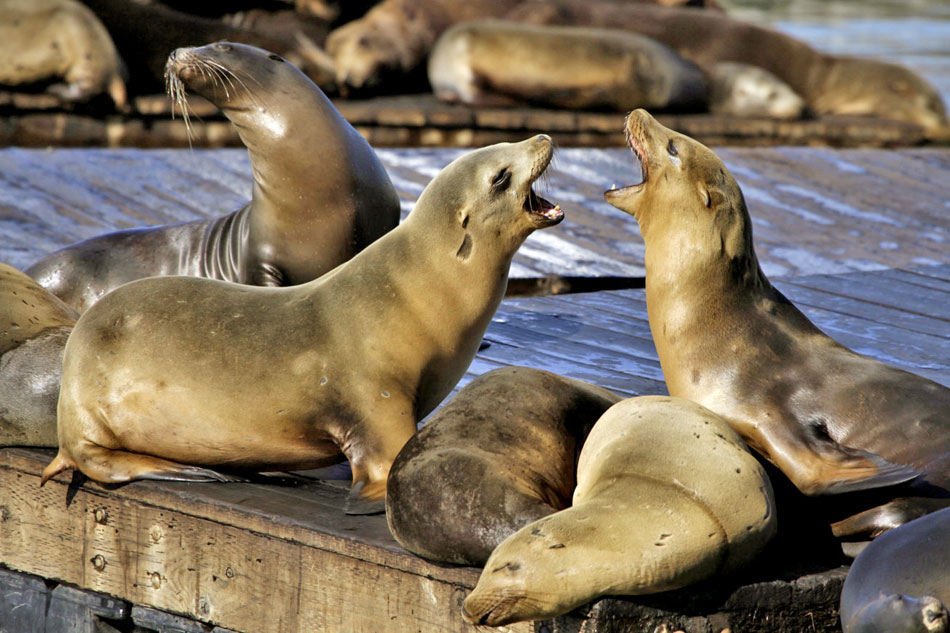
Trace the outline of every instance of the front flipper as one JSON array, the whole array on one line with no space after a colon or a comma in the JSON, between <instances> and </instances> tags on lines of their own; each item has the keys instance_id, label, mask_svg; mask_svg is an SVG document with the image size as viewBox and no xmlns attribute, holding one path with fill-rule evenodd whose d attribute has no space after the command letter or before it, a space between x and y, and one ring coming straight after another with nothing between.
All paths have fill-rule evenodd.
<instances>
[{"instance_id":1,"label":"front flipper","mask_svg":"<svg viewBox=\"0 0 950 633\"><path fill-rule=\"evenodd\" d=\"M353 483L344 508L345 514L374 514L384 512L387 482L390 469L397 455L416 430L412 405L406 398L387 392L375 406L361 414L362 423L358 431L354 430L343 444L343 452L349 461L353 478Z\"/></svg>"},{"instance_id":2,"label":"front flipper","mask_svg":"<svg viewBox=\"0 0 950 633\"><path fill-rule=\"evenodd\" d=\"M385 513L385 492L382 498L374 499L370 499L361 495L365 487L365 482L360 481L353 486L347 496L344 508L344 513L350 515L372 515Z\"/></svg>"},{"instance_id":3,"label":"front flipper","mask_svg":"<svg viewBox=\"0 0 950 633\"><path fill-rule=\"evenodd\" d=\"M807 495L838 494L893 486L905 483L919 477L920 473L909 466L892 463L874 453L841 445L832 438L820 427L807 424L796 424L786 422L758 428L758 437L750 437L750 443L759 449L788 476L800 491Z\"/></svg>"}]
</instances>

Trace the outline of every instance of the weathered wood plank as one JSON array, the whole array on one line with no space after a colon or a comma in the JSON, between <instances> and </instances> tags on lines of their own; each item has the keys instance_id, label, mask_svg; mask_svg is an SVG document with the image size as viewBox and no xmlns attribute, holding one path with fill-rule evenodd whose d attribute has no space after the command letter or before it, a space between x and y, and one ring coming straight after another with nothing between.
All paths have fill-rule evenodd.
<instances>
[{"instance_id":1,"label":"weathered wood plank","mask_svg":"<svg viewBox=\"0 0 950 633\"><path fill-rule=\"evenodd\" d=\"M948 295L944 293L931 293L937 297L931 301L920 299L918 293L923 294L926 289L920 288L907 289L906 285L889 279L881 286L856 283L850 276L809 276L806 281L801 281L797 278L789 279L783 287L801 286L838 297L841 304L857 301L877 312L886 313L898 312L902 316L899 325L908 329L923 331L941 336L947 336L950 331L948 320ZM861 314L860 312L848 311L853 314Z\"/></svg>"},{"instance_id":2,"label":"weathered wood plank","mask_svg":"<svg viewBox=\"0 0 950 633\"><path fill-rule=\"evenodd\" d=\"M0 450L4 519L0 524L0 558L8 567L123 598L145 605L251 633L314 631L472 631L458 615L458 604L477 579L477 570L434 566L402 552L385 531L385 521L378 517L349 518L342 514L344 489L323 490L335 501L336 516L330 517L307 500L315 484L295 488L293 497L273 488L248 484L208 486L136 483L111 492L90 483L69 492L64 479L39 488L37 475L44 455L21 449ZM530 631L532 625L524 624L510 630ZM379 536L367 535L371 523ZM338 530L340 538L325 533ZM352 538L359 532L362 543Z\"/></svg>"}]
</instances>

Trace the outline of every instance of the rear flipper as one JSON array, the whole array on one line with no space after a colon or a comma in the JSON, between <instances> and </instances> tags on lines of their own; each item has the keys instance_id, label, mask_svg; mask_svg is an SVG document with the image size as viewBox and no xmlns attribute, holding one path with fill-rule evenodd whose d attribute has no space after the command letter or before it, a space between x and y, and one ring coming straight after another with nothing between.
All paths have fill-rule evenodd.
<instances>
[{"instance_id":1,"label":"rear flipper","mask_svg":"<svg viewBox=\"0 0 950 633\"><path fill-rule=\"evenodd\" d=\"M44 471L41 485L60 472L69 468L78 468L89 478L104 484L117 484L142 479L169 481L204 482L241 482L247 479L196 466L183 464L147 455L107 448L91 444L85 444L77 451L78 455L74 460L61 451Z\"/></svg>"},{"instance_id":2,"label":"rear flipper","mask_svg":"<svg viewBox=\"0 0 950 633\"><path fill-rule=\"evenodd\" d=\"M950 498L905 497L896 499L874 508L864 511L832 524L832 532L836 537L851 540L875 538L884 532L930 513L950 506Z\"/></svg>"}]
</instances>

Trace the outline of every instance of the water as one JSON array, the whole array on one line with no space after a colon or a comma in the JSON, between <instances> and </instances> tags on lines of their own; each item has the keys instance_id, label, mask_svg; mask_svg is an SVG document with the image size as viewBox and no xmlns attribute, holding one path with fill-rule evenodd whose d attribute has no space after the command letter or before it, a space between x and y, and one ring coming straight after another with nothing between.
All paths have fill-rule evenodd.
<instances>
[{"instance_id":1,"label":"water","mask_svg":"<svg viewBox=\"0 0 950 633\"><path fill-rule=\"evenodd\" d=\"M942 96L945 104L950 110L950 0L721 0L731 15L737 18L770 26L806 42L818 50L829 53L874 58L903 65L915 71L933 84Z\"/></svg>"}]
</instances>

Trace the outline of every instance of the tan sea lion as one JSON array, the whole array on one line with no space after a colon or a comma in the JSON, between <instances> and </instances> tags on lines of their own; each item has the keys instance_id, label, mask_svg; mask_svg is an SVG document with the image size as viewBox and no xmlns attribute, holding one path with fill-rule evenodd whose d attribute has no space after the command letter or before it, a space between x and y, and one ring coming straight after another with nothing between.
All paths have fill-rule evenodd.
<instances>
[{"instance_id":1,"label":"tan sea lion","mask_svg":"<svg viewBox=\"0 0 950 633\"><path fill-rule=\"evenodd\" d=\"M56 411L62 368L62 357L67 338L79 315L25 274L10 266L0 263L0 446L18 445L52 447L57 446Z\"/></svg>"},{"instance_id":2,"label":"tan sea lion","mask_svg":"<svg viewBox=\"0 0 950 633\"><path fill-rule=\"evenodd\" d=\"M405 80L403 76L420 67L425 61L440 34L453 24L485 18L504 18L513 8L517 8L525 0L469 0L462 2L451 0L384 0L363 16L332 31L326 41L327 52L333 57L339 85L357 89ZM641 2L682 6L719 6L712 0L631 0Z\"/></svg>"},{"instance_id":3,"label":"tan sea lion","mask_svg":"<svg viewBox=\"0 0 950 633\"><path fill-rule=\"evenodd\" d=\"M641 34L661 42L701 67L708 69L718 62L739 62L758 66L772 73L804 99L812 112L819 115L831 114L872 116L915 123L936 135L948 125L947 114L942 100L934 87L909 69L875 60L836 56L818 52L806 44L780 32L734 19L722 12L652 6L648 4L591 0L523 0L507 15L507 19L542 24L559 24L620 29Z\"/></svg>"},{"instance_id":4,"label":"tan sea lion","mask_svg":"<svg viewBox=\"0 0 950 633\"><path fill-rule=\"evenodd\" d=\"M844 633L945 633L950 631L950 614L947 607L950 603L950 507L893 529L870 543L855 560L848 573L841 596L840 615Z\"/></svg>"},{"instance_id":5,"label":"tan sea lion","mask_svg":"<svg viewBox=\"0 0 950 633\"><path fill-rule=\"evenodd\" d=\"M119 109L127 105L126 87L122 76L123 64L106 29L93 12L75 0L0 0L0 84L12 86L62 78L62 83L52 83L46 90L67 102L85 101L106 91Z\"/></svg>"},{"instance_id":6,"label":"tan sea lion","mask_svg":"<svg viewBox=\"0 0 950 633\"><path fill-rule=\"evenodd\" d=\"M535 195L531 187L554 155L551 138L541 135L516 144L504 143L468 153L451 162L425 189L405 222L317 281L288 288L261 288L192 277L154 277L127 284L108 294L81 317L67 343L58 415L60 452L44 472L43 480L74 466L94 480L115 483L138 479L214 480L219 474L198 466L262 470L307 469L348 457L353 473L352 510L363 510L358 501L377 501L380 510L391 463L421 420L450 392L469 364L505 291L511 258L529 233L561 222L564 213Z\"/></svg>"},{"instance_id":7,"label":"tan sea lion","mask_svg":"<svg viewBox=\"0 0 950 633\"><path fill-rule=\"evenodd\" d=\"M624 112L636 107L670 109L701 108L705 102L707 87L702 71L664 45L648 38L617 30L533 25L501 20L478 20L455 25L441 35L430 56L428 66L429 80L439 100L475 105L507 105L527 103L573 109L605 109Z\"/></svg>"},{"instance_id":8,"label":"tan sea lion","mask_svg":"<svg viewBox=\"0 0 950 633\"><path fill-rule=\"evenodd\" d=\"M721 62L713 65L709 72L709 92L708 103L710 112L714 114L741 117L765 117L785 119L800 119L805 110L805 101L785 83L763 68L734 62Z\"/></svg>"},{"instance_id":9,"label":"tan sea lion","mask_svg":"<svg viewBox=\"0 0 950 633\"><path fill-rule=\"evenodd\" d=\"M752 225L741 190L720 159L706 147L657 123L645 110L630 113L625 126L629 143L641 163L642 183L605 193L608 203L636 217L645 242L646 298L650 327L670 394L698 402L725 418L752 446L777 465L804 494L838 493L893 485L921 475L911 491L902 490L898 496L947 496L950 486L950 388L849 351L820 331L770 283L760 269L753 247ZM881 516L890 528L897 519L884 508Z\"/></svg>"},{"instance_id":10,"label":"tan sea lion","mask_svg":"<svg viewBox=\"0 0 950 633\"><path fill-rule=\"evenodd\" d=\"M594 425L580 453L573 506L527 525L499 545L488 560L473 592L463 601L463 617L471 623L499 626L514 621L554 618L603 595L640 595L676 589L741 568L755 559L776 531L776 520L771 486L763 468L725 421L703 407L687 400L657 396L626 399L611 407Z\"/></svg>"},{"instance_id":11,"label":"tan sea lion","mask_svg":"<svg viewBox=\"0 0 950 633\"><path fill-rule=\"evenodd\" d=\"M424 427L406 443L393 464L387 484L386 514L391 533L404 548L425 558L457 564L483 565L497 544L525 525L568 506L575 486L575 466L582 443L593 424L620 397L600 387L540 370L518 367L494 370L475 379L431 417Z\"/></svg>"},{"instance_id":12,"label":"tan sea lion","mask_svg":"<svg viewBox=\"0 0 950 633\"><path fill-rule=\"evenodd\" d=\"M395 226L399 220L399 199L385 170L372 148L344 119L316 85L292 65L273 53L242 44L220 42L197 48L177 49L167 59L171 95L182 105L185 88L210 100L232 121L248 149L254 180L252 199L244 208L224 216L169 226L132 229L96 237L54 252L25 271L81 313L107 292L134 279L157 275L189 275L256 285L285 286L311 281L349 258Z\"/></svg>"}]
</instances>

